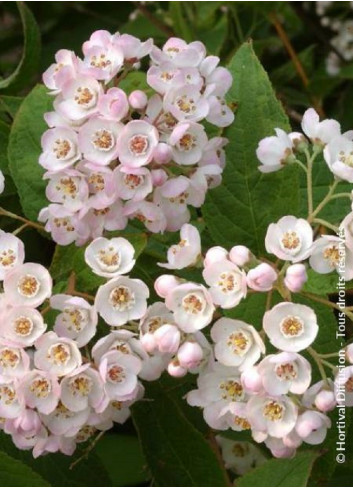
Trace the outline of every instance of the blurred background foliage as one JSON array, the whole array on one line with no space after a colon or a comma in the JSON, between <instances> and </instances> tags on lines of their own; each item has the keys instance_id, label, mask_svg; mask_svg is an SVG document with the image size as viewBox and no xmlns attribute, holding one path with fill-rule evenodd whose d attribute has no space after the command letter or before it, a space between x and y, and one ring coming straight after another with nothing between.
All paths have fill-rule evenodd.
<instances>
[{"instance_id":1,"label":"blurred background foliage","mask_svg":"<svg viewBox=\"0 0 353 489\"><path fill-rule=\"evenodd\" d=\"M157 45L162 45L171 36L183 37L186 41L200 40L204 42L209 54L218 55L226 66L242 43L251 38L256 53L265 68L294 129L298 129L301 117L306 108L313 106L323 116L336 118L341 121L344 131L353 127L352 107L353 99L353 10L351 2L224 2L218 1L202 2L113 2L95 1L25 2L29 9L19 9L15 2L0 2L0 167L7 175L7 186L1 202L2 206L22 215L21 205L7 168L6 155L10 126L23 99L41 79L41 73L53 62L56 51L63 48L80 52L83 41L89 38L92 31L99 29L129 33L143 39L153 37ZM69 472L70 460L63 456L49 456L34 462L29 453L20 452L10 444L5 436L0 436L0 456L4 452L10 457L14 466L6 485L32 485L30 478L21 475L21 467L28 466L42 478L35 482L61 486L108 485L159 485L147 468L133 423L129 422L105 436L89 454ZM160 389L164 408L178 415L181 411L192 424L191 436L195 436L195 448L206 432L199 413L184 405L182 399L187 381L169 386L166 380L161 388L159 384L151 388L154 394ZM152 282L156 269L150 258L162 260L169 240L173 242L174 236L149 241L137 264L137 271L144 280ZM29 229L23 236L27 250L27 261L38 261L49 266L54 255L54 245L38 232ZM156 450L157 464L163 464L164 444L178 435L177 419L170 419L170 433L165 433L156 425ZM350 485L351 472L349 468L334 471L331 478L323 476L322 466L319 478L314 479L316 485ZM1 228L12 230L16 226L2 217ZM135 417L144 416L146 410L137 409ZM202 237L210 240L206 231ZM174 470L181 470L177 462ZM58 259L70 259L59 255ZM215 478L214 485L220 482Z\"/></svg>"}]
</instances>

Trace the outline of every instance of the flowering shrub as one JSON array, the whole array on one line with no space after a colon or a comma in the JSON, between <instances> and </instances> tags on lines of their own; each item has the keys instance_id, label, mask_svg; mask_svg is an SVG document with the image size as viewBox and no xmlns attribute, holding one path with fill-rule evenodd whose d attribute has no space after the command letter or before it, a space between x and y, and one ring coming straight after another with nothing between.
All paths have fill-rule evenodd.
<instances>
[{"instance_id":1,"label":"flowering shrub","mask_svg":"<svg viewBox=\"0 0 353 489\"><path fill-rule=\"evenodd\" d=\"M18 81L0 81L0 147L5 138L8 158L0 159L0 371L0 451L9 467L28 478L35 485L55 484L68 472L64 485L113 485L130 458L136 464L130 474L146 466L151 473L141 476L141 484L188 486L232 486L240 486L336 484L335 470L350 454L344 452L353 403L353 308L350 292L353 287L353 135L345 118L325 115L320 101L305 84L310 102L287 107L287 94L276 93L249 40L229 53L225 47L215 50L210 40L187 33L184 23L172 33L168 26L182 20L180 2L171 2L175 20L160 24L158 7L136 3L146 20L156 8L153 24L166 34L161 38L97 30L82 44L82 54L61 48L42 76L43 81L20 101L1 92ZM270 5L267 17L284 43L301 78L304 61L290 50L281 22ZM28 50L28 25L36 25L26 5L19 4ZM221 17L237 14L237 8L227 4ZM317 13L327 15L331 8L318 2ZM311 6L292 8L305 16ZM21 61L18 71L26 73L26 62Z\"/></svg>"}]
</instances>

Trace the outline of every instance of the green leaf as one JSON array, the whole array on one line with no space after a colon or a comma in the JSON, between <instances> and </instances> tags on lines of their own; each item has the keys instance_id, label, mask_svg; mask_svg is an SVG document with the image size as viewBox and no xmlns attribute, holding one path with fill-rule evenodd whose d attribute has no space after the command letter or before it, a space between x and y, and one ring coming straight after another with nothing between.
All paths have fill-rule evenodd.
<instances>
[{"instance_id":1,"label":"green leaf","mask_svg":"<svg viewBox=\"0 0 353 489\"><path fill-rule=\"evenodd\" d=\"M249 472L236 480L236 486L243 487L297 487L302 487L306 486L314 462L317 456L315 451L307 451L299 452L293 459L272 459L267 461L262 465L253 469Z\"/></svg>"},{"instance_id":2,"label":"green leaf","mask_svg":"<svg viewBox=\"0 0 353 489\"><path fill-rule=\"evenodd\" d=\"M47 93L46 88L42 85L37 85L28 95L24 100L19 109L16 115L11 129L8 152L10 172L17 188L24 214L31 220L37 220L38 214L41 209L47 205L45 194L46 183L42 179L44 171L38 162L41 151L40 139L47 127L42 115L51 109L52 105L52 99Z\"/></svg>"},{"instance_id":3,"label":"green leaf","mask_svg":"<svg viewBox=\"0 0 353 489\"><path fill-rule=\"evenodd\" d=\"M148 480L149 478L145 470L145 462L137 436L133 436L118 434L111 434L107 433L96 446L96 452L99 458L106 469L111 479L113 486L136 486Z\"/></svg>"},{"instance_id":4,"label":"green leaf","mask_svg":"<svg viewBox=\"0 0 353 489\"><path fill-rule=\"evenodd\" d=\"M29 486L44 485L50 485L62 487L78 487L91 486L95 487L106 486L110 486L111 482L107 473L103 465L97 456L93 453L89 453L89 458L81 461L70 470L70 466L74 460L80 456L79 452L71 457L61 454L50 454L34 459L31 452L17 449L9 436L2 433L0 435L0 464L3 459L3 452L9 457L25 467L28 466L47 482L43 484L32 482L28 476ZM26 485L25 481L21 481L13 486L19 486ZM1 479L3 469L0 465L0 482L4 483ZM21 473L20 466L18 472Z\"/></svg>"},{"instance_id":5,"label":"green leaf","mask_svg":"<svg viewBox=\"0 0 353 489\"><path fill-rule=\"evenodd\" d=\"M11 116L12 120L15 116L23 100L23 97L2 95L1 97L0 95L0 112L4 112L8 113Z\"/></svg>"},{"instance_id":6,"label":"green leaf","mask_svg":"<svg viewBox=\"0 0 353 489\"><path fill-rule=\"evenodd\" d=\"M10 127L6 124L4 122L0 121L0 170L6 175L9 173L8 166L7 149L10 131Z\"/></svg>"},{"instance_id":7,"label":"green leaf","mask_svg":"<svg viewBox=\"0 0 353 489\"><path fill-rule=\"evenodd\" d=\"M277 172L265 175L258 170L259 163L256 157L256 149L260 139L274 134L274 128L279 127L289 131L288 120L272 89L268 77L257 58L250 43L245 43L240 47L230 64L229 68L233 76L233 86L230 91L229 101L239 104L234 122L223 134L230 140L226 150L226 164L221 186L208 192L203 212L210 234L217 244L228 248L236 244L246 244L257 255L264 253L264 238L268 225L286 214L296 214L298 206L298 195L297 168L289 167Z\"/></svg>"},{"instance_id":8,"label":"green leaf","mask_svg":"<svg viewBox=\"0 0 353 489\"><path fill-rule=\"evenodd\" d=\"M39 28L33 15L30 10L24 2L17 2L17 4L23 25L24 39L24 45L22 57L15 71L7 78L0 80L0 90L5 90L13 92L18 91L28 86L28 83L36 73L39 65L41 45Z\"/></svg>"},{"instance_id":9,"label":"green leaf","mask_svg":"<svg viewBox=\"0 0 353 489\"><path fill-rule=\"evenodd\" d=\"M226 475L220 466L216 456L211 447L205 438L182 413L167 391L161 384L156 382L147 386L145 402L141 402L133 406L133 419L136 426L145 456L153 477L154 485L163 486L178 486L182 487L189 486L227 486Z\"/></svg>"},{"instance_id":10,"label":"green leaf","mask_svg":"<svg viewBox=\"0 0 353 489\"><path fill-rule=\"evenodd\" d=\"M50 486L50 484L31 468L20 461L11 457L4 452L0 450L0 485L7 487L21 487L19 486L33 487L37 486L44 487Z\"/></svg>"},{"instance_id":11,"label":"green leaf","mask_svg":"<svg viewBox=\"0 0 353 489\"><path fill-rule=\"evenodd\" d=\"M320 274L316 272L312 269L308 269L307 272L308 279L303 288L301 292L307 292L325 296L325 295L333 293L337 293L337 286L339 281L339 277L337 273L333 272L328 274Z\"/></svg>"},{"instance_id":12,"label":"green leaf","mask_svg":"<svg viewBox=\"0 0 353 489\"><path fill-rule=\"evenodd\" d=\"M78 247L74 244L67 246L61 246L57 245L55 251L50 270L51 275L56 282L66 281L73 270L76 275L76 284L77 290L85 292L91 292L104 283L105 279L94 274L87 265L84 258L85 247ZM134 233L108 233L109 237L117 236L126 237L135 248L135 259L139 256L145 247L147 242L146 234L142 233L140 234Z\"/></svg>"}]
</instances>

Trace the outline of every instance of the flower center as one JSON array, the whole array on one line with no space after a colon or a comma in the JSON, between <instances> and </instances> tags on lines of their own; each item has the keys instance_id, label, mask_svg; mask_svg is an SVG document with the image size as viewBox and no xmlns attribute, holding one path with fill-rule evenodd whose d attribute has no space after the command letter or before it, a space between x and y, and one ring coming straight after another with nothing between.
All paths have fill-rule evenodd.
<instances>
[{"instance_id":1,"label":"flower center","mask_svg":"<svg viewBox=\"0 0 353 489\"><path fill-rule=\"evenodd\" d=\"M94 187L90 189L91 191L96 192L104 190L105 186L104 176L100 173L92 173L88 179L89 186Z\"/></svg>"},{"instance_id":2,"label":"flower center","mask_svg":"<svg viewBox=\"0 0 353 489\"><path fill-rule=\"evenodd\" d=\"M111 150L114 145L114 137L111 131L109 131L105 129L101 129L101 130L96 131L93 138L92 143L96 149L103 151L107 151Z\"/></svg>"},{"instance_id":3,"label":"flower center","mask_svg":"<svg viewBox=\"0 0 353 489\"><path fill-rule=\"evenodd\" d=\"M0 399L1 403L6 405L10 405L15 402L17 398L15 390L11 387L7 385L3 385L1 386L0 387Z\"/></svg>"},{"instance_id":4,"label":"flower center","mask_svg":"<svg viewBox=\"0 0 353 489\"><path fill-rule=\"evenodd\" d=\"M251 429L251 426L247 419L243 417L237 416L235 416L233 421L235 425L240 427L243 430L247 430Z\"/></svg>"},{"instance_id":5,"label":"flower center","mask_svg":"<svg viewBox=\"0 0 353 489\"><path fill-rule=\"evenodd\" d=\"M242 399L243 395L243 388L240 382L239 382L235 380L226 380L228 381L220 383L220 388L223 392L222 394L222 398L227 400L238 401Z\"/></svg>"},{"instance_id":6,"label":"flower center","mask_svg":"<svg viewBox=\"0 0 353 489\"><path fill-rule=\"evenodd\" d=\"M42 377L36 377L32 382L30 386L30 391L38 398L47 398L49 395L51 391L51 383L46 379Z\"/></svg>"},{"instance_id":7,"label":"flower center","mask_svg":"<svg viewBox=\"0 0 353 489\"><path fill-rule=\"evenodd\" d=\"M194 148L195 148L196 144L196 139L193 135L189 134L184 134L180 140L179 141L178 145L180 150L185 151L189 151Z\"/></svg>"},{"instance_id":8,"label":"flower center","mask_svg":"<svg viewBox=\"0 0 353 489\"><path fill-rule=\"evenodd\" d=\"M36 277L28 274L20 278L17 285L17 289L20 295L27 298L31 298L36 296L40 288L40 283Z\"/></svg>"},{"instance_id":9,"label":"flower center","mask_svg":"<svg viewBox=\"0 0 353 489\"><path fill-rule=\"evenodd\" d=\"M149 142L148 137L142 134L138 134L130 138L128 145L130 152L135 156L143 156L147 153L149 146Z\"/></svg>"},{"instance_id":10,"label":"flower center","mask_svg":"<svg viewBox=\"0 0 353 489\"><path fill-rule=\"evenodd\" d=\"M110 381L114 383L118 383L122 382L125 378L125 375L124 370L121 366L117 365L113 365L108 371L108 377Z\"/></svg>"},{"instance_id":11,"label":"flower center","mask_svg":"<svg viewBox=\"0 0 353 489\"><path fill-rule=\"evenodd\" d=\"M18 350L7 348L5 348L0 351L0 364L3 369L13 368L11 369L13 369L17 367L20 361L20 355Z\"/></svg>"},{"instance_id":12,"label":"flower center","mask_svg":"<svg viewBox=\"0 0 353 489\"><path fill-rule=\"evenodd\" d=\"M72 331L72 330L78 332L82 331L88 322L88 312L84 310L76 308L66 308L63 312L62 320L65 324L67 330Z\"/></svg>"},{"instance_id":13,"label":"flower center","mask_svg":"<svg viewBox=\"0 0 353 489\"><path fill-rule=\"evenodd\" d=\"M71 354L69 346L65 344L61 343L58 343L53 345L49 348L47 357L50 362L55 365L61 366L66 365L71 358Z\"/></svg>"},{"instance_id":14,"label":"flower center","mask_svg":"<svg viewBox=\"0 0 353 489\"><path fill-rule=\"evenodd\" d=\"M280 325L280 329L283 335L288 338L293 337L299 337L304 331L304 322L299 317L295 316L288 316L281 321Z\"/></svg>"},{"instance_id":15,"label":"flower center","mask_svg":"<svg viewBox=\"0 0 353 489\"><path fill-rule=\"evenodd\" d=\"M32 333L34 326L32 319L28 317L24 316L20 316L14 320L13 325L14 330L17 335L26 337Z\"/></svg>"},{"instance_id":16,"label":"flower center","mask_svg":"<svg viewBox=\"0 0 353 489\"><path fill-rule=\"evenodd\" d=\"M300 249L301 245L301 240L298 234L294 231L288 231L283 234L281 241L282 248L287 251L294 253L298 251Z\"/></svg>"},{"instance_id":17,"label":"flower center","mask_svg":"<svg viewBox=\"0 0 353 489\"><path fill-rule=\"evenodd\" d=\"M191 98L186 95L182 95L176 99L176 105L180 111L186 114L191 114L195 112L196 110L196 105L194 99Z\"/></svg>"},{"instance_id":18,"label":"flower center","mask_svg":"<svg viewBox=\"0 0 353 489\"><path fill-rule=\"evenodd\" d=\"M55 225L58 229L62 227L63 228L68 232L73 232L75 229L71 222L69 218L55 218L53 221Z\"/></svg>"},{"instance_id":19,"label":"flower center","mask_svg":"<svg viewBox=\"0 0 353 489\"><path fill-rule=\"evenodd\" d=\"M144 182L144 177L142 176L131 174L125 174L123 180L124 180L124 184L130 188L132 190L134 190L141 186Z\"/></svg>"},{"instance_id":20,"label":"flower center","mask_svg":"<svg viewBox=\"0 0 353 489\"><path fill-rule=\"evenodd\" d=\"M250 348L252 343L250 336L245 332L243 331L239 331L232 333L228 338L227 342L227 346L232 349L233 353L240 356L244 356Z\"/></svg>"},{"instance_id":21,"label":"flower center","mask_svg":"<svg viewBox=\"0 0 353 489\"><path fill-rule=\"evenodd\" d=\"M194 293L189 293L184 297L182 301L182 305L185 311L186 312L190 314L197 314L201 313L205 310L206 306L206 302L204 298L198 294Z\"/></svg>"},{"instance_id":22,"label":"flower center","mask_svg":"<svg viewBox=\"0 0 353 489\"><path fill-rule=\"evenodd\" d=\"M96 95L92 90L87 87L78 87L76 91L74 99L77 104L83 108L90 108L95 105L96 99Z\"/></svg>"},{"instance_id":23,"label":"flower center","mask_svg":"<svg viewBox=\"0 0 353 489\"><path fill-rule=\"evenodd\" d=\"M128 343L121 341L117 341L114 346L115 350L116 350L124 354L129 354L131 353L131 349Z\"/></svg>"},{"instance_id":24,"label":"flower center","mask_svg":"<svg viewBox=\"0 0 353 489\"><path fill-rule=\"evenodd\" d=\"M105 53L101 53L98 57L98 55L92 55L90 59L90 65L95 68L106 68L111 65L111 60L110 60L107 58Z\"/></svg>"},{"instance_id":25,"label":"flower center","mask_svg":"<svg viewBox=\"0 0 353 489\"><path fill-rule=\"evenodd\" d=\"M78 190L77 186L73 178L69 177L62 177L57 185L55 190L63 192L64 196L64 200L65 199L67 194L73 198L75 198L76 195Z\"/></svg>"},{"instance_id":26,"label":"flower center","mask_svg":"<svg viewBox=\"0 0 353 489\"><path fill-rule=\"evenodd\" d=\"M96 430L96 428L92 426L86 425L80 429L75 438L76 442L81 443L85 442L95 434Z\"/></svg>"},{"instance_id":27,"label":"flower center","mask_svg":"<svg viewBox=\"0 0 353 489\"><path fill-rule=\"evenodd\" d=\"M162 318L160 316L151 317L147 324L146 328L148 332L153 333L160 327L162 326L163 322Z\"/></svg>"},{"instance_id":28,"label":"flower center","mask_svg":"<svg viewBox=\"0 0 353 489\"><path fill-rule=\"evenodd\" d=\"M272 400L268 402L264 405L263 412L264 417L270 420L271 421L278 421L282 419L284 414L284 406L281 404L273 400Z\"/></svg>"},{"instance_id":29,"label":"flower center","mask_svg":"<svg viewBox=\"0 0 353 489\"><path fill-rule=\"evenodd\" d=\"M330 265L330 266L335 267L339 264L339 250L337 246L333 245L328 247L324 249L323 255L324 259L328 261Z\"/></svg>"},{"instance_id":30,"label":"flower center","mask_svg":"<svg viewBox=\"0 0 353 489\"><path fill-rule=\"evenodd\" d=\"M121 312L131 309L135 302L135 298L134 294L131 289L125 286L114 287L109 296L109 302L113 307L115 309Z\"/></svg>"},{"instance_id":31,"label":"flower center","mask_svg":"<svg viewBox=\"0 0 353 489\"><path fill-rule=\"evenodd\" d=\"M247 455L249 454L249 446L245 444L243 444L235 443L232 448L232 452L236 457L243 458Z\"/></svg>"},{"instance_id":32,"label":"flower center","mask_svg":"<svg viewBox=\"0 0 353 489\"><path fill-rule=\"evenodd\" d=\"M277 377L281 380L286 380L284 381L292 380L296 378L297 378L298 373L296 365L292 363L288 363L284 364L279 364L275 366L275 372Z\"/></svg>"},{"instance_id":33,"label":"flower center","mask_svg":"<svg viewBox=\"0 0 353 489\"><path fill-rule=\"evenodd\" d=\"M339 154L339 161L350 167L353 167L353 151L352 151L349 153L345 153L344 151L340 151Z\"/></svg>"},{"instance_id":34,"label":"flower center","mask_svg":"<svg viewBox=\"0 0 353 489\"><path fill-rule=\"evenodd\" d=\"M241 283L241 279L239 275L240 274L236 274L233 272L224 272L220 274L219 278L218 285L221 289L222 292L225 293L236 292L240 290Z\"/></svg>"},{"instance_id":35,"label":"flower center","mask_svg":"<svg viewBox=\"0 0 353 489\"><path fill-rule=\"evenodd\" d=\"M91 391L92 387L92 381L88 376L84 375L80 375L72 379L69 384L70 389L73 395L76 396L87 397Z\"/></svg>"},{"instance_id":36,"label":"flower center","mask_svg":"<svg viewBox=\"0 0 353 489\"><path fill-rule=\"evenodd\" d=\"M109 246L109 247L99 250L98 255L97 253L96 258L100 265L105 269L109 269L110 271L114 271L118 269L121 261L121 258L119 252L115 250L114 246Z\"/></svg>"},{"instance_id":37,"label":"flower center","mask_svg":"<svg viewBox=\"0 0 353 489\"><path fill-rule=\"evenodd\" d=\"M70 141L66 139L57 139L54 143L53 148L53 152L58 160L63 160L67 159L70 154L71 153L73 148L72 145Z\"/></svg>"},{"instance_id":38,"label":"flower center","mask_svg":"<svg viewBox=\"0 0 353 489\"><path fill-rule=\"evenodd\" d=\"M15 252L11 249L6 249L8 250L3 250L0 254L0 265L5 268L8 268L12 266L15 262L17 257L16 256Z\"/></svg>"}]
</instances>

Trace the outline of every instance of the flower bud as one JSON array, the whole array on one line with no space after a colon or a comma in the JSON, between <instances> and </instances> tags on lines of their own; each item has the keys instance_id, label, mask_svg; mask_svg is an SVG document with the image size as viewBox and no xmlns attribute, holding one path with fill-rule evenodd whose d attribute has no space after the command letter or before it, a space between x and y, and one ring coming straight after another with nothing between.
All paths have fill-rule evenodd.
<instances>
[{"instance_id":1,"label":"flower bud","mask_svg":"<svg viewBox=\"0 0 353 489\"><path fill-rule=\"evenodd\" d=\"M251 253L250 251L247 247L240 245L236 246L234 246L230 251L229 256L231 261L237 265L237 266L242 267L248 263L251 259Z\"/></svg>"},{"instance_id":2,"label":"flower bud","mask_svg":"<svg viewBox=\"0 0 353 489\"><path fill-rule=\"evenodd\" d=\"M261 263L261 264L250 270L247 275L247 284L251 289L262 292L268 291L272 289L273 284L277 279L278 276L276 271L267 263Z\"/></svg>"},{"instance_id":3,"label":"flower bud","mask_svg":"<svg viewBox=\"0 0 353 489\"><path fill-rule=\"evenodd\" d=\"M191 369L197 367L203 358L203 351L200 345L196 342L190 341L186 341L179 349L177 357L181 366L187 369Z\"/></svg>"},{"instance_id":4,"label":"flower bud","mask_svg":"<svg viewBox=\"0 0 353 489\"><path fill-rule=\"evenodd\" d=\"M262 387L262 382L261 377L258 371L257 367L250 367L248 368L242 372L241 376L241 380L243 385L246 390L247 391L251 393L257 393L261 391Z\"/></svg>"},{"instance_id":5,"label":"flower bud","mask_svg":"<svg viewBox=\"0 0 353 489\"><path fill-rule=\"evenodd\" d=\"M210 248L207 252L205 256L204 263L204 267L207 267L213 264L226 259L228 255L227 250L219 246L215 246Z\"/></svg>"},{"instance_id":6,"label":"flower bud","mask_svg":"<svg viewBox=\"0 0 353 489\"><path fill-rule=\"evenodd\" d=\"M156 349L157 345L157 343L154 334L150 333L147 333L142 336L141 336L140 340L143 347L146 352L151 353Z\"/></svg>"},{"instance_id":7,"label":"flower bud","mask_svg":"<svg viewBox=\"0 0 353 489\"><path fill-rule=\"evenodd\" d=\"M295 264L288 267L284 281L287 288L292 292L299 292L302 288L304 284L307 280L306 268L304 264L298 263L300 264Z\"/></svg>"},{"instance_id":8,"label":"flower bud","mask_svg":"<svg viewBox=\"0 0 353 489\"><path fill-rule=\"evenodd\" d=\"M336 401L334 392L329 390L322 390L316 395L315 400L315 405L320 411L325 412L330 411L335 408L336 404Z\"/></svg>"},{"instance_id":9,"label":"flower bud","mask_svg":"<svg viewBox=\"0 0 353 489\"><path fill-rule=\"evenodd\" d=\"M176 326L170 324L166 324L157 329L154 335L159 351L163 353L174 353L178 350L180 342L180 332Z\"/></svg>"},{"instance_id":10,"label":"flower bud","mask_svg":"<svg viewBox=\"0 0 353 489\"><path fill-rule=\"evenodd\" d=\"M165 164L169 162L171 160L172 156L172 148L167 144L162 142L157 145L157 146L154 151L153 157L155 162L159 164Z\"/></svg>"},{"instance_id":11,"label":"flower bud","mask_svg":"<svg viewBox=\"0 0 353 489\"><path fill-rule=\"evenodd\" d=\"M148 100L147 96L143 91L139 90L132 91L128 98L129 104L130 104L132 108L139 110L143 109L146 107Z\"/></svg>"},{"instance_id":12,"label":"flower bud","mask_svg":"<svg viewBox=\"0 0 353 489\"><path fill-rule=\"evenodd\" d=\"M172 360L168 365L167 370L169 374L173 377L182 377L186 375L187 371L187 369L186 369L179 364L178 360Z\"/></svg>"},{"instance_id":13,"label":"flower bud","mask_svg":"<svg viewBox=\"0 0 353 489\"><path fill-rule=\"evenodd\" d=\"M174 287L178 286L180 284L180 280L176 277L172 275L169 275L165 274L167 275L162 275L156 279L155 284L154 282L154 287L158 295L163 298L166 298L168 294L172 291Z\"/></svg>"}]
</instances>

